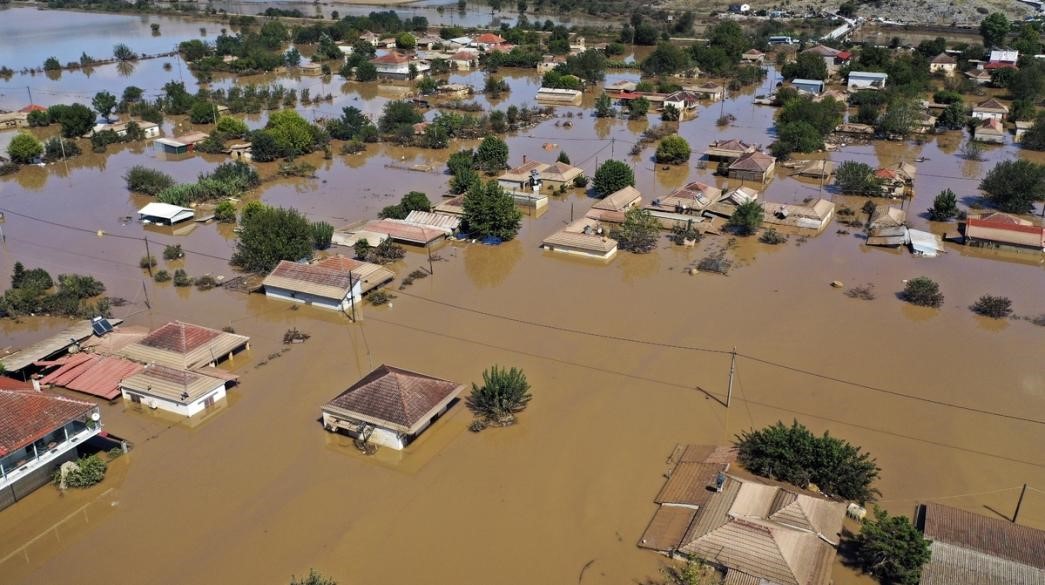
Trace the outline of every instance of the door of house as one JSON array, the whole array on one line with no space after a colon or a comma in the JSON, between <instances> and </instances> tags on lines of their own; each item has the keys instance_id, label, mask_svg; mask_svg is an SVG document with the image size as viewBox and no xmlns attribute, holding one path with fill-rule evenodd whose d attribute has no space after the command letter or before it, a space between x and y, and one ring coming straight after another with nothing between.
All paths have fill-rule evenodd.
<instances>
[{"instance_id":1,"label":"door of house","mask_svg":"<svg viewBox=\"0 0 1045 585\"><path fill-rule=\"evenodd\" d=\"M130 393L130 399L133 404L138 404L140 405L142 401L141 396L136 394Z\"/></svg>"},{"instance_id":2,"label":"door of house","mask_svg":"<svg viewBox=\"0 0 1045 585\"><path fill-rule=\"evenodd\" d=\"M207 409L211 408L214 404L214 396L210 395L205 398L203 402L205 409Z\"/></svg>"}]
</instances>

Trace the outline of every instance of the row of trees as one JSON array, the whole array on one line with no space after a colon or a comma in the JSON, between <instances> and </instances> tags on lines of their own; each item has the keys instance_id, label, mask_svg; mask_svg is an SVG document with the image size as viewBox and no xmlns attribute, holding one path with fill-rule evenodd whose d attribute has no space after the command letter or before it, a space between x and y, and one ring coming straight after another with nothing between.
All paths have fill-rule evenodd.
<instances>
[{"instance_id":1,"label":"row of trees","mask_svg":"<svg viewBox=\"0 0 1045 585\"><path fill-rule=\"evenodd\" d=\"M21 262L16 262L11 277L11 286L0 298L0 317L15 317L31 314L48 314L66 317L86 318L100 315L109 316L110 301L106 298L99 298L105 291L105 285L91 276L72 274L60 274L55 281L46 270L39 268L26 269Z\"/></svg>"}]
</instances>

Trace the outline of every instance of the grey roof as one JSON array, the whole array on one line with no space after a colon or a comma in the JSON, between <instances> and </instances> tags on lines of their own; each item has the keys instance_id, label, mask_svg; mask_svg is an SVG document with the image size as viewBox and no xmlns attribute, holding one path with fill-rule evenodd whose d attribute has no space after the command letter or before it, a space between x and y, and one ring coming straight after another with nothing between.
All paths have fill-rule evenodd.
<instances>
[{"instance_id":1,"label":"grey roof","mask_svg":"<svg viewBox=\"0 0 1045 585\"><path fill-rule=\"evenodd\" d=\"M936 541L931 544L931 560L922 570L920 585L1045 585L1045 571L1032 566L1004 559L984 553L942 542Z\"/></svg>"},{"instance_id":2,"label":"grey roof","mask_svg":"<svg viewBox=\"0 0 1045 585\"><path fill-rule=\"evenodd\" d=\"M1001 558L1034 566L1045 571L1045 531L1011 523L1005 520L989 517L952 507L934 503L924 505L924 532L927 538L974 550Z\"/></svg>"}]
</instances>

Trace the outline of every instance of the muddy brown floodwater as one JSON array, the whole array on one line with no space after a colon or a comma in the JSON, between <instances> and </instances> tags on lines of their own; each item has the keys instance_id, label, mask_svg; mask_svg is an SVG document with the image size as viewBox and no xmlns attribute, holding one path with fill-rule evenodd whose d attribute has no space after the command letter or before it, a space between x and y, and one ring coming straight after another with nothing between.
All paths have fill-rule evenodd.
<instances>
[{"instance_id":1,"label":"muddy brown floodwater","mask_svg":"<svg viewBox=\"0 0 1045 585\"><path fill-rule=\"evenodd\" d=\"M62 496L47 486L0 514L0 574L4 583L283 583L313 567L345 583L623 583L654 577L665 559L634 546L652 515L667 456L677 442L723 443L744 429L794 419L862 446L882 465L881 504L893 513L910 514L917 502L935 499L986 514L1010 514L1022 483L1045 489L1044 425L896 396L739 358L732 409L724 409L729 355L686 348L728 350L929 400L1045 421L1044 329L1025 321L988 322L966 308L984 292L1008 296L1023 316L1045 312L1045 270L1040 256L973 251L949 243L943 256L931 260L865 247L855 234L825 234L775 247L741 239L728 251L738 264L728 277L683 272L728 237L708 237L696 248L673 247L665 241L650 255L621 254L607 266L540 251L539 242L591 205L581 192L555 198L540 217L525 217L519 239L496 247L452 242L437 248L434 275L416 282L385 307L365 306L360 324L324 311L223 290L203 292L153 284L137 266L143 243L110 235L149 236L155 255L163 244L180 243L191 252L175 265L193 274L235 274L226 264L235 236L223 226L201 225L184 235L123 223L145 200L127 193L121 177L131 165L150 164L186 181L223 160L209 155L168 161L149 147L123 147L44 168L27 168L0 181L0 206L8 210L0 273L8 275L15 260L58 272L89 272L130 303L116 311L130 323L154 327L174 318L251 335L253 348L228 365L242 376L225 406L190 425L117 404L102 406L105 428L136 446L99 487ZM319 406L382 362L469 383L491 364L520 366L533 384L534 399L515 427L470 433L470 415L461 403L402 454L359 455L346 438L325 433L318 421ZM319 168L316 179L270 180L256 195L269 204L292 206L335 225L369 217L411 189L438 199L446 189L447 175L399 170L387 165L425 163L439 167L463 143L443 152L377 145L358 155L308 159ZM556 157L542 146L555 143L589 174L610 156L633 163L643 197L650 198L696 179L735 185L692 165L655 171L647 148L639 158L627 155L639 131L660 122L596 120L590 116L591 95L586 108L558 108L575 116L569 130L551 120L509 138L512 162ZM966 204L975 201L977 180L994 162L1026 154L1010 145L987 150L985 162L969 163L955 156L961 139L954 133L916 144L878 143L848 147L828 157L886 165L922 156L913 200L907 203L916 227L952 232L917 215L942 188L952 187ZM772 141L772 109L751 105L762 87L701 108L698 118L681 124L680 132L698 151L715 138L734 136L765 145ZM940 310L914 308L895 299L904 279L923 274L940 282L947 301ZM24 345L62 327L59 319L0 320L3 347ZM337 85L331 111L357 103L373 114L388 98L376 86ZM797 201L817 194L820 186L781 174L764 191L769 201ZM505 70L513 91L497 105L529 103L538 82L530 75ZM1045 496L1029 491L1020 522L1045 529ZM827 284L875 284L876 300L852 300ZM428 263L423 251L413 250L393 268L402 275ZM291 326L312 337L284 352L281 336ZM868 582L838 565L834 576L839 584ZM858 209L863 201L838 196L827 189L824 196ZM738 118L730 128L714 125L722 111ZM636 75L612 74L610 82Z\"/></svg>"}]
</instances>

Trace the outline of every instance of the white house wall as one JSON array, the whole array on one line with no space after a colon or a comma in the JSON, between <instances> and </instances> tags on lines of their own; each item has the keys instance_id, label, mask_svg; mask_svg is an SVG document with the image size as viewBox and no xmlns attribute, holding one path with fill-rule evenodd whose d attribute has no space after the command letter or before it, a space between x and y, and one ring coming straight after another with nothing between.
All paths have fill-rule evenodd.
<instances>
[{"instance_id":1,"label":"white house wall","mask_svg":"<svg viewBox=\"0 0 1045 585\"><path fill-rule=\"evenodd\" d=\"M226 398L227 394L225 383L221 382L219 386L202 395L191 403L185 404L152 396L132 390L121 389L123 397L126 401L131 402L131 395L141 396L141 403L144 407L162 410L183 416L190 417L200 413L206 409L205 401L208 397L212 397L214 402Z\"/></svg>"},{"instance_id":2,"label":"white house wall","mask_svg":"<svg viewBox=\"0 0 1045 585\"><path fill-rule=\"evenodd\" d=\"M311 294L291 291L277 287L265 286L266 296L276 299L310 305L326 309L340 311L350 309L351 305L348 294L340 301L325 297L321 297ZM361 298L361 283L357 280L353 286L353 291L356 303L360 302Z\"/></svg>"}]
</instances>

